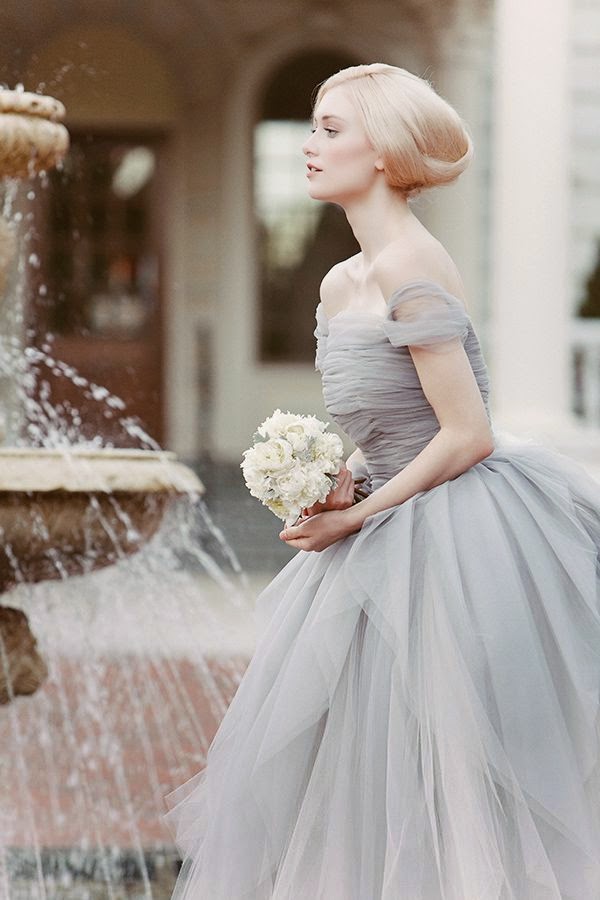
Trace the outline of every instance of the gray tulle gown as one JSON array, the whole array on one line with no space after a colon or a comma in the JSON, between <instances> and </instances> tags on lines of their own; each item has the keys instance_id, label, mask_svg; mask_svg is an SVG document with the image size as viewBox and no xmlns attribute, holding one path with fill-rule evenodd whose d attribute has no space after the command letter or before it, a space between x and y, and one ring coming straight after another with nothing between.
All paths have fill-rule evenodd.
<instances>
[{"instance_id":1,"label":"gray tulle gown","mask_svg":"<svg viewBox=\"0 0 600 900\"><path fill-rule=\"evenodd\" d=\"M185 861L173 896L179 900L533 900L597 900L600 896L600 568L600 486L566 456L532 442L496 434L496 450L458 477L368 518L360 531L319 552L299 551L259 596L256 613L260 631L256 651L211 746L206 768L168 797L167 822ZM352 308L327 319L320 303L317 309L317 362L328 412L363 451L373 491L408 463L440 428L421 388L408 345L427 345L441 353L462 341L487 408L488 374L472 324L460 301L433 282L418 280L405 284L391 296L386 317Z\"/></svg>"}]
</instances>

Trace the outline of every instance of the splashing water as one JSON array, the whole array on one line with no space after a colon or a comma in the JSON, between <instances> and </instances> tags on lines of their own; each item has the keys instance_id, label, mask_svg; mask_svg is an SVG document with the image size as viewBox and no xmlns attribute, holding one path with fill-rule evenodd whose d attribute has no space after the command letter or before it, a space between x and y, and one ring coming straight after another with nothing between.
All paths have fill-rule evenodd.
<instances>
[{"instance_id":1,"label":"splashing water","mask_svg":"<svg viewBox=\"0 0 600 900\"><path fill-rule=\"evenodd\" d=\"M114 494L111 521L92 494L86 514L90 537L81 575L68 577L63 547L54 546L47 554L58 580L29 585L15 557L12 562L15 587L1 598L4 604L25 611L50 674L38 693L0 707L0 896L4 900L81 900L168 897L176 876L176 856L161 820L164 795L202 768L211 739L244 671L254 645L251 590L235 556L200 496L183 496L169 507L159 530L139 553L130 556L126 543L137 538L136 527ZM52 336L26 347L27 272L39 266L39 257L28 249L34 223L26 204L17 208L16 184L6 185L2 210L24 233L8 300L3 307L0 343L0 399L6 411L4 426L11 445L73 452L73 448L108 449L116 445L148 450L160 448L128 412L122 400L54 356ZM83 437L83 414L71 402L53 403L50 377L67 380L115 426L111 440ZM94 572L94 528L101 528L111 546L114 565ZM21 512L33 537L46 536L49 526L35 509ZM0 667L8 675L8 657L0 640ZM26 198L31 205L36 195L30 184Z\"/></svg>"}]
</instances>

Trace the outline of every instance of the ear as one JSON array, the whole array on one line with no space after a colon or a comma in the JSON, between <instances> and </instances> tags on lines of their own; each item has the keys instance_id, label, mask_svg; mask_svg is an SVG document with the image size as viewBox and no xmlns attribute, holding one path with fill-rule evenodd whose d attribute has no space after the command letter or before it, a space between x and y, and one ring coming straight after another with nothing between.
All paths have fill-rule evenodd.
<instances>
[{"instance_id":1,"label":"ear","mask_svg":"<svg viewBox=\"0 0 600 900\"><path fill-rule=\"evenodd\" d=\"M377 171L379 171L383 172L385 168L383 160L380 157L376 159L375 164L374 164Z\"/></svg>"}]
</instances>

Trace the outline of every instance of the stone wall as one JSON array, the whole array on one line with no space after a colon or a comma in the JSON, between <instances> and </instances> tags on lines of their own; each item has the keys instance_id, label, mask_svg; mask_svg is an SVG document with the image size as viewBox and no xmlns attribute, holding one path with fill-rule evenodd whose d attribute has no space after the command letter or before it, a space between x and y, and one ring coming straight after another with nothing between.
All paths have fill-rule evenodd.
<instances>
[{"instance_id":1,"label":"stone wall","mask_svg":"<svg viewBox=\"0 0 600 900\"><path fill-rule=\"evenodd\" d=\"M572 0L571 25L571 75L569 87L571 102L571 282L573 311L577 308L581 299L587 277L596 262L597 245L600 240L600 169L598 162L600 151L600 0Z\"/></svg>"}]
</instances>

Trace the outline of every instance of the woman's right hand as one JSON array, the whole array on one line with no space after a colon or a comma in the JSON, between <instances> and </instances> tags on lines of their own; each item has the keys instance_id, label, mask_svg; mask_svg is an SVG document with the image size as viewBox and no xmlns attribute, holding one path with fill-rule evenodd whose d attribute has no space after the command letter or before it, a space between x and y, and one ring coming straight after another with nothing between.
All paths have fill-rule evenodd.
<instances>
[{"instance_id":1,"label":"woman's right hand","mask_svg":"<svg viewBox=\"0 0 600 900\"><path fill-rule=\"evenodd\" d=\"M343 462L339 471L335 477L337 482L336 486L332 488L324 502L318 502L307 508L302 511L302 518L306 518L327 510L340 510L348 508L354 504L354 498L355 484L352 472Z\"/></svg>"}]
</instances>

